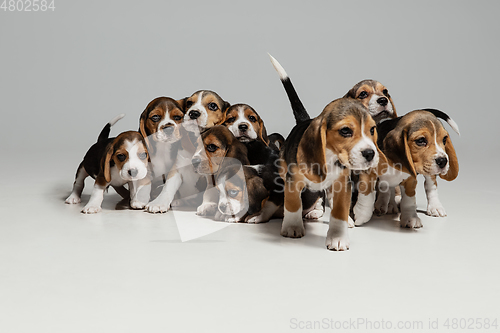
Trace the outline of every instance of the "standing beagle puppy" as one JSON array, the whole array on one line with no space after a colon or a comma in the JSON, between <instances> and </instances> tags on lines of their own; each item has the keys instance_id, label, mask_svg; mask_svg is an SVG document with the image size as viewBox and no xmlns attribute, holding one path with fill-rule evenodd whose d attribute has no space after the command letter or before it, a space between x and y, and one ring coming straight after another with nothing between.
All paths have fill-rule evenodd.
<instances>
[{"instance_id":1,"label":"standing beagle puppy","mask_svg":"<svg viewBox=\"0 0 500 333\"><path fill-rule=\"evenodd\" d=\"M431 109L413 111L402 117L387 121L379 125L379 134L378 145L388 159L388 167L379 175L378 196L375 206L375 213L384 214L389 210L390 199L394 196L394 188L399 185L402 193L400 223L402 227L413 228L419 228L423 226L416 212L416 195L417 175L421 174L427 177L438 175L448 181L454 180L458 175L459 168L455 150L448 133L444 128L438 117L445 120L458 132L458 128L453 120L442 111ZM426 183L426 191L431 204L437 196L437 187L430 188ZM373 212L373 206L365 208Z\"/></svg>"},{"instance_id":2,"label":"standing beagle puppy","mask_svg":"<svg viewBox=\"0 0 500 333\"><path fill-rule=\"evenodd\" d=\"M211 177L209 178L196 173L191 162L193 155L202 144L200 136L200 133L212 127L223 123L226 109L231 105L221 98L217 93L207 90L200 90L188 97L184 98L181 102L184 108L183 133L181 140L181 146L178 151L174 165L167 175L166 182L157 198L146 205L146 211L153 213L163 213L169 211L171 204L174 206L183 205L186 201L185 197L191 197L190 202L199 202L199 195L203 190L207 190L215 185ZM213 202L217 201L215 190L210 192L209 204L198 207L197 214L204 216L215 213ZM173 202L176 192L184 199Z\"/></svg>"},{"instance_id":3,"label":"standing beagle puppy","mask_svg":"<svg viewBox=\"0 0 500 333\"><path fill-rule=\"evenodd\" d=\"M148 151L142 135L138 132L134 131L123 132L115 138L108 138L112 126L119 120L125 116L122 114L110 121L102 130L95 144L91 146L78 168L72 192L66 200L67 204L75 204L80 202L85 180L89 175L95 179L95 184L89 201L81 212L88 214L101 212L101 205L105 191L110 185L124 198L130 197L130 207L136 209L142 209L149 199L150 187L150 180L148 176ZM123 187L126 183L129 187L130 193Z\"/></svg>"},{"instance_id":4,"label":"standing beagle puppy","mask_svg":"<svg viewBox=\"0 0 500 333\"><path fill-rule=\"evenodd\" d=\"M349 180L350 170L367 170L378 166L379 158L383 158L383 154L379 153L376 143L377 135L375 122L361 102L351 98L343 98L335 100L327 105L318 117L311 119L300 101L290 80L284 69L275 59L271 57L272 62L280 77L289 98L297 125L292 130L283 147L280 174L285 181L284 196L284 217L281 232L282 236L295 238L305 236L305 231L302 216L302 208L301 193L306 188L316 191L330 190L333 195L331 202L331 213L329 227L326 240L326 247L331 250L348 250L350 244L347 230L351 196L351 189Z\"/></svg>"}]
</instances>

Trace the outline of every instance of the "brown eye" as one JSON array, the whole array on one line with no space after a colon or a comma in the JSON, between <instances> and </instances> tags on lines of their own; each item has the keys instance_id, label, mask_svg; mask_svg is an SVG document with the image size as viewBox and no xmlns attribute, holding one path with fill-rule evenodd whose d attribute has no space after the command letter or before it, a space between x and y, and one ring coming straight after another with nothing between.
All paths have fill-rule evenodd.
<instances>
[{"instance_id":1,"label":"brown eye","mask_svg":"<svg viewBox=\"0 0 500 333\"><path fill-rule=\"evenodd\" d=\"M348 127L344 127L339 130L339 134L343 137L347 138L348 137L352 137L353 133L352 129L351 129Z\"/></svg>"},{"instance_id":2,"label":"brown eye","mask_svg":"<svg viewBox=\"0 0 500 333\"><path fill-rule=\"evenodd\" d=\"M150 119L154 122L159 122L161 119L162 118L158 115L153 115Z\"/></svg>"},{"instance_id":3,"label":"brown eye","mask_svg":"<svg viewBox=\"0 0 500 333\"><path fill-rule=\"evenodd\" d=\"M208 144L210 145L207 145L206 149L210 152L214 152L220 147L217 147L217 146L213 144Z\"/></svg>"},{"instance_id":4,"label":"brown eye","mask_svg":"<svg viewBox=\"0 0 500 333\"><path fill-rule=\"evenodd\" d=\"M120 154L116 155L117 159L121 162L123 162L126 158L127 157L123 154Z\"/></svg>"},{"instance_id":5,"label":"brown eye","mask_svg":"<svg viewBox=\"0 0 500 333\"><path fill-rule=\"evenodd\" d=\"M230 197L234 198L238 195L240 191L235 189L232 189L227 192Z\"/></svg>"},{"instance_id":6,"label":"brown eye","mask_svg":"<svg viewBox=\"0 0 500 333\"><path fill-rule=\"evenodd\" d=\"M443 139L443 143L445 146L448 138L446 135Z\"/></svg>"},{"instance_id":7,"label":"brown eye","mask_svg":"<svg viewBox=\"0 0 500 333\"><path fill-rule=\"evenodd\" d=\"M368 97L368 93L366 91L362 91L358 96L359 99L366 99L364 98Z\"/></svg>"},{"instance_id":8,"label":"brown eye","mask_svg":"<svg viewBox=\"0 0 500 333\"><path fill-rule=\"evenodd\" d=\"M253 116L252 115L247 118L252 122L256 122L258 120Z\"/></svg>"},{"instance_id":9,"label":"brown eye","mask_svg":"<svg viewBox=\"0 0 500 333\"><path fill-rule=\"evenodd\" d=\"M232 117L228 119L227 118L226 123L230 123L234 122L236 118L234 117Z\"/></svg>"},{"instance_id":10,"label":"brown eye","mask_svg":"<svg viewBox=\"0 0 500 333\"><path fill-rule=\"evenodd\" d=\"M144 151L143 153L139 153L138 155L139 159L143 160L147 158L147 155Z\"/></svg>"},{"instance_id":11,"label":"brown eye","mask_svg":"<svg viewBox=\"0 0 500 333\"><path fill-rule=\"evenodd\" d=\"M425 147L427 145L427 141L426 138L422 137L416 140L415 141L416 144L421 147Z\"/></svg>"},{"instance_id":12,"label":"brown eye","mask_svg":"<svg viewBox=\"0 0 500 333\"><path fill-rule=\"evenodd\" d=\"M186 107L189 108L193 105L193 102L191 101L187 101L186 103Z\"/></svg>"},{"instance_id":13,"label":"brown eye","mask_svg":"<svg viewBox=\"0 0 500 333\"><path fill-rule=\"evenodd\" d=\"M208 104L208 106L209 110L214 111L218 110L218 107L216 103L215 103L212 102Z\"/></svg>"},{"instance_id":14,"label":"brown eye","mask_svg":"<svg viewBox=\"0 0 500 333\"><path fill-rule=\"evenodd\" d=\"M373 136L375 132L375 128L377 127L373 126L370 130L370 134Z\"/></svg>"},{"instance_id":15,"label":"brown eye","mask_svg":"<svg viewBox=\"0 0 500 333\"><path fill-rule=\"evenodd\" d=\"M385 96L389 96L388 90L386 88L385 90L384 88L383 93Z\"/></svg>"},{"instance_id":16,"label":"brown eye","mask_svg":"<svg viewBox=\"0 0 500 333\"><path fill-rule=\"evenodd\" d=\"M177 115L175 116L173 116L172 119L176 121L178 121L182 119L182 117Z\"/></svg>"}]
</instances>

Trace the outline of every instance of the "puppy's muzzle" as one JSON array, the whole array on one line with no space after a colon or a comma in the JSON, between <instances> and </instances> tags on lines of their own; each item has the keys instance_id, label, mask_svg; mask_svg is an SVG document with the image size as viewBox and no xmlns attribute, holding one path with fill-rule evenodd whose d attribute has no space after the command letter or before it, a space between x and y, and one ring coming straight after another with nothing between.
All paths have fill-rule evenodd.
<instances>
[{"instance_id":1,"label":"puppy's muzzle","mask_svg":"<svg viewBox=\"0 0 500 333\"><path fill-rule=\"evenodd\" d=\"M195 169L197 169L201 162L201 158L195 157L197 158L193 158L192 160L192 164Z\"/></svg>"},{"instance_id":2,"label":"puppy's muzzle","mask_svg":"<svg viewBox=\"0 0 500 333\"><path fill-rule=\"evenodd\" d=\"M196 110L193 110L189 112L189 117L194 120L200 117L201 113L200 112Z\"/></svg>"},{"instance_id":3,"label":"puppy's muzzle","mask_svg":"<svg viewBox=\"0 0 500 333\"><path fill-rule=\"evenodd\" d=\"M246 124L240 124L238 127L238 129L242 132L246 132L248 129L248 125Z\"/></svg>"},{"instance_id":4,"label":"puppy's muzzle","mask_svg":"<svg viewBox=\"0 0 500 333\"><path fill-rule=\"evenodd\" d=\"M174 131L174 126L166 126L168 127L164 127L162 130L167 136L172 134Z\"/></svg>"},{"instance_id":5,"label":"puppy's muzzle","mask_svg":"<svg viewBox=\"0 0 500 333\"><path fill-rule=\"evenodd\" d=\"M361 152L362 156L369 162L372 161L375 155L375 153L373 149L366 149Z\"/></svg>"},{"instance_id":6,"label":"puppy's muzzle","mask_svg":"<svg viewBox=\"0 0 500 333\"><path fill-rule=\"evenodd\" d=\"M448 161L446 157L440 157L435 159L436 164L442 169L445 168L448 162Z\"/></svg>"},{"instance_id":7,"label":"puppy's muzzle","mask_svg":"<svg viewBox=\"0 0 500 333\"><path fill-rule=\"evenodd\" d=\"M379 104L382 106L386 106L388 103L388 99L384 97L382 97L378 99L377 102Z\"/></svg>"},{"instance_id":8,"label":"puppy's muzzle","mask_svg":"<svg viewBox=\"0 0 500 333\"><path fill-rule=\"evenodd\" d=\"M128 175L132 177L136 177L138 174L138 170L135 168L130 169L128 171Z\"/></svg>"}]
</instances>

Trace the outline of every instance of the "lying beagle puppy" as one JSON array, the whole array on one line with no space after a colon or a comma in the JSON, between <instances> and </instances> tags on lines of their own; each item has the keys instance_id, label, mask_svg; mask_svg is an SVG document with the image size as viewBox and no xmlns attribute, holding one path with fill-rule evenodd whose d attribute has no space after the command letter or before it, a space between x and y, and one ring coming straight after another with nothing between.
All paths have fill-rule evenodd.
<instances>
[{"instance_id":1,"label":"lying beagle puppy","mask_svg":"<svg viewBox=\"0 0 500 333\"><path fill-rule=\"evenodd\" d=\"M380 159L385 157L379 151L376 144L377 136L375 122L361 102L351 98L343 98L335 100L328 104L317 118L311 119L300 101L290 80L284 69L272 56L272 62L280 77L289 98L297 125L293 128L285 142L282 152L281 169L281 176L285 180L284 197L284 216L281 232L282 236L295 238L305 236L305 231L302 216L302 208L301 194L305 187L317 192L329 189L333 196L331 200L331 213L329 227L326 240L326 247L331 250L349 250L349 239L347 231L351 194L349 178L351 170L366 170L377 167Z\"/></svg>"},{"instance_id":2,"label":"lying beagle puppy","mask_svg":"<svg viewBox=\"0 0 500 333\"><path fill-rule=\"evenodd\" d=\"M184 205L189 201L193 204L197 205L201 201L200 194L204 190L215 185L212 179L202 176L195 172L194 168L191 162L193 156L201 142L200 133L216 125L223 123L226 109L231 105L222 99L217 93L207 90L200 90L188 97L184 98L181 102L185 113L182 125L184 130L184 135L181 134L181 146L178 151L174 165L167 176L166 182L157 198L146 205L146 210L151 213L163 213L168 211L171 205L176 206ZM215 213L214 203L218 199L213 195L207 197L208 202L201 205L197 209L197 214L204 216ZM173 202L176 192L182 200L177 200ZM209 191L212 193L217 191Z\"/></svg>"},{"instance_id":3,"label":"lying beagle puppy","mask_svg":"<svg viewBox=\"0 0 500 333\"><path fill-rule=\"evenodd\" d=\"M150 187L150 180L148 176L148 151L144 139L140 133L135 131L129 131L121 133L115 138L108 138L112 126L125 115L121 114L106 124L100 134L96 143L90 147L78 168L72 192L65 202L69 204L76 204L80 202L85 180L89 175L96 181L89 201L81 213L91 214L100 212L104 193L110 185L124 198L130 197L130 207L136 209L142 209L149 199ZM123 185L128 184L130 193Z\"/></svg>"},{"instance_id":4,"label":"lying beagle puppy","mask_svg":"<svg viewBox=\"0 0 500 333\"><path fill-rule=\"evenodd\" d=\"M233 133L233 135L242 142L248 142L256 140L259 140L263 142L267 145L269 145L269 140L267 136L267 132L262 119L252 107L246 104L235 104L226 110L224 125Z\"/></svg>"},{"instance_id":5,"label":"lying beagle puppy","mask_svg":"<svg viewBox=\"0 0 500 333\"><path fill-rule=\"evenodd\" d=\"M378 145L388 159L388 167L379 175L378 196L374 206L376 214L385 214L389 209L389 205L394 195L394 188L399 185L402 193L400 223L401 227L418 228L422 227L421 221L416 212L416 198L415 193L417 182L417 174L421 174L427 177L438 175L448 181L454 180L458 175L459 168L455 150L447 132L438 118L445 119L458 134L458 128L453 120L443 112L435 109L425 109L411 112L402 117L383 122L378 128L379 134ZM437 188L435 183L431 186L426 184L426 192L431 204L436 204L431 201L437 199ZM373 205L366 205L367 213L372 213ZM375 193L369 193L372 203L375 198Z\"/></svg>"},{"instance_id":6,"label":"lying beagle puppy","mask_svg":"<svg viewBox=\"0 0 500 333\"><path fill-rule=\"evenodd\" d=\"M392 98L389 93L387 88L379 82L374 80L362 80L352 87L344 96L356 99L362 102L369 112L377 124L381 123L383 120L396 118L397 116L395 107Z\"/></svg>"}]
</instances>

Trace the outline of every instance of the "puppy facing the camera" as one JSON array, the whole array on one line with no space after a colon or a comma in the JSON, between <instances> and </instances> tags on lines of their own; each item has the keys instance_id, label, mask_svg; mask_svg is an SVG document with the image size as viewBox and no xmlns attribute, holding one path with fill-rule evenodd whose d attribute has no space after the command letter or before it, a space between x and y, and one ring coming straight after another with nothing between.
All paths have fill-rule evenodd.
<instances>
[{"instance_id":1,"label":"puppy facing the camera","mask_svg":"<svg viewBox=\"0 0 500 333\"><path fill-rule=\"evenodd\" d=\"M343 97L349 97L361 101L375 121L378 124L384 120L388 119L392 119L397 117L395 106L387 88L379 82L374 80L362 80L350 89Z\"/></svg>"},{"instance_id":2,"label":"puppy facing the camera","mask_svg":"<svg viewBox=\"0 0 500 333\"><path fill-rule=\"evenodd\" d=\"M124 198L130 197L130 207L136 209L142 209L149 200L150 186L150 180L148 176L148 151L143 137L139 132L133 131L123 132L115 138L108 138L112 126L119 120L125 116L122 114L110 121L101 132L96 143L90 147L83 160L78 167L72 192L66 200L67 204L75 204L81 202L81 196L84 186L84 180L89 176L95 179L95 184L89 201L81 212L89 214L101 212L101 206L105 190L111 185ZM128 184L129 192L123 185Z\"/></svg>"},{"instance_id":3,"label":"puppy facing the camera","mask_svg":"<svg viewBox=\"0 0 500 333\"><path fill-rule=\"evenodd\" d=\"M169 172L165 183L160 194L152 201L146 205L147 211L153 213L163 213L168 211L171 206L179 206L187 204L199 204L199 194L205 189L204 196L209 196L210 204L197 208L197 214L204 216L215 213L214 204L217 200L215 191L208 191L209 188L214 186L213 180L206 176L196 173L191 162L193 156L202 142L201 143L200 133L216 125L223 123L224 119L225 111L230 105L215 92L207 90L200 90L178 102L183 106L184 114L182 126L184 130L181 135L180 146L173 167ZM174 201L174 198L177 193L182 200L178 200Z\"/></svg>"},{"instance_id":4,"label":"puppy facing the camera","mask_svg":"<svg viewBox=\"0 0 500 333\"><path fill-rule=\"evenodd\" d=\"M402 198L400 206L401 210L400 223L402 227L413 228L419 228L423 226L416 212L416 197L417 175L421 174L427 177L438 175L448 181L454 180L458 175L459 168L456 153L448 133L438 118L445 119L458 134L458 126L448 115L441 111L433 109L425 109L411 112L402 117L386 121L378 126L379 134L378 145L388 159L388 166L379 176L378 195L375 205L375 213L384 214L388 211L394 196L394 190L396 186L400 186ZM441 205L437 197L437 187L435 183L429 184L426 181L425 187L430 206ZM367 206L367 213L373 211L373 206ZM373 201L376 194L370 194Z\"/></svg>"},{"instance_id":5,"label":"puppy facing the camera","mask_svg":"<svg viewBox=\"0 0 500 333\"><path fill-rule=\"evenodd\" d=\"M305 230L302 218L302 204L301 195L304 189L308 188L313 191L321 191L328 190L332 197L330 201L331 211L330 221L326 241L326 247L331 250L343 251L349 249L349 239L347 231L351 196L351 189L349 179L351 170L366 170L378 167L379 159L384 159L383 154L379 151L376 143L377 139L376 124L364 105L358 100L350 98L342 98L333 101L326 106L320 115L312 119L302 105L288 76L283 68L275 59L271 57L272 62L280 77L289 98L297 125L291 131L282 150L281 175L285 181L284 196L284 217L281 232L281 236L297 238L305 236Z\"/></svg>"},{"instance_id":6,"label":"puppy facing the camera","mask_svg":"<svg viewBox=\"0 0 500 333\"><path fill-rule=\"evenodd\" d=\"M246 104L234 104L226 111L224 124L240 142L250 142L255 140L259 140L263 142L267 145L269 145L269 140L267 136L267 132L262 119L252 107Z\"/></svg>"}]
</instances>

